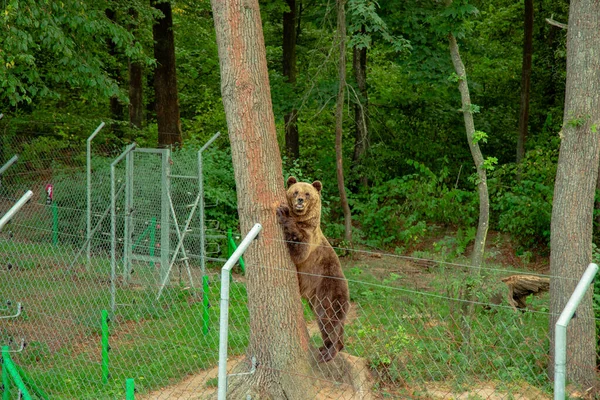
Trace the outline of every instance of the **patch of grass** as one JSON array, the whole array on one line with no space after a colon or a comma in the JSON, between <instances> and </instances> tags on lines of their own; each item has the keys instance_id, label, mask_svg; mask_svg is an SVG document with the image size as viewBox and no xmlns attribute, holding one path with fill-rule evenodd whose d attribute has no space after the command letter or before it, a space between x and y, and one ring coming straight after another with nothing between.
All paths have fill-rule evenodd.
<instances>
[{"instance_id":1,"label":"patch of grass","mask_svg":"<svg viewBox=\"0 0 600 400\"><path fill-rule=\"evenodd\" d=\"M170 285L165 288L160 299L156 299L159 285L158 272L155 266L139 263L130 284L123 284L120 273L115 294L117 305L116 312L109 322L110 338L109 364L110 378L107 384L102 384L101 339L101 310L110 308L110 264L107 258L94 258L88 272L82 262L75 266L73 274L67 271L74 254L70 249L0 240L0 251L15 263L10 270L3 267L0 283L0 301L23 302L24 312L19 318L7 320L0 330L0 343L19 342L24 337L28 344L23 352L13 354L14 361L27 372L31 379L53 399L92 399L125 398L125 379L134 377L139 394L177 383L183 376L217 365L218 352L219 284L209 285L209 312L208 333L203 333L203 302L198 289L188 287L188 282L178 283L176 270L172 272ZM231 286L229 354L239 355L247 347L249 334L245 284L233 282Z\"/></svg>"},{"instance_id":2,"label":"patch of grass","mask_svg":"<svg viewBox=\"0 0 600 400\"><path fill-rule=\"evenodd\" d=\"M531 299L533 309L538 311L517 312L506 306L475 305L473 315L464 318L462 311L463 303L456 288L467 281L462 269L439 269L429 275L430 293L414 290L401 271L376 272L367 266L355 265L345 271L350 283L351 298L356 309L356 320L346 327L347 351L365 359L382 386L420 388L426 391L428 383L437 382L454 385L458 394L483 382L502 382L510 393L525 383L547 391L551 390L546 373L547 354L549 346L548 330L547 297ZM475 300L489 304L488 294L499 289L497 277L488 275L475 281Z\"/></svg>"},{"instance_id":3,"label":"patch of grass","mask_svg":"<svg viewBox=\"0 0 600 400\"><path fill-rule=\"evenodd\" d=\"M106 257L94 257L88 270L82 261L69 273L73 250L67 247L0 241L0 251L15 262L15 267L1 272L0 301L24 302L22 317L7 321L0 330L0 343L28 341L26 351L14 355L15 362L27 371L33 381L54 399L90 399L125 398L125 379L134 377L139 393L146 393L178 382L187 375L216 366L218 357L219 279L212 275L208 294L210 306L208 332L203 331L203 302L198 290L189 286L185 272L173 270L171 284L166 287L160 299L156 299L159 283L157 266L137 263L130 283L124 284L120 274L115 293L117 309L110 322L109 382L103 385L100 349L100 311L110 307L110 263ZM473 315L465 320L462 313L461 287L468 279L468 270L444 264L450 254L442 252L442 261L417 267L406 261L403 268L397 260L350 261L344 270L349 281L352 307L345 334L346 352L365 358L376 379L377 392L384 397L428 397L431 385L442 385L457 394L493 382L505 394L517 393L524 384L549 392L546 368L548 345L547 297L533 298L530 303L536 312L516 313L508 307L475 305ZM229 355L241 354L248 346L249 328L245 284L235 281L231 285ZM502 287L498 273L488 271L469 281L478 302L489 303L489 295ZM308 322L314 321L314 316L305 302L304 313ZM317 348L322 342L317 332L310 340ZM208 380L207 386L215 385L215 381Z\"/></svg>"}]
</instances>

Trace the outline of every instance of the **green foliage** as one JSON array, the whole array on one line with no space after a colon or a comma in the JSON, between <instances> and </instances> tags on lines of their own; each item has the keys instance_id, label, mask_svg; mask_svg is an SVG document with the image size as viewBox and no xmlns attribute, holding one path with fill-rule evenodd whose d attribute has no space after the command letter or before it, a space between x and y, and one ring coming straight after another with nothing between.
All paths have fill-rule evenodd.
<instances>
[{"instance_id":1,"label":"green foliage","mask_svg":"<svg viewBox=\"0 0 600 400\"><path fill-rule=\"evenodd\" d=\"M95 103L98 93L102 99L121 94L116 82L110 78L105 70L101 49L107 39L111 39L119 49L129 56L141 57L142 51L141 47L136 45L132 35L124 28L112 22L106 17L104 9L98 4L92 5L84 1L70 0L61 1L11 0L6 3L2 15L3 31L0 35L0 46L3 50L0 54L0 81L4 82L0 101L6 100L13 106L23 103L31 103L35 97L59 97L63 87L85 89L86 93L80 93L81 98Z\"/></svg>"},{"instance_id":2,"label":"green foliage","mask_svg":"<svg viewBox=\"0 0 600 400\"><path fill-rule=\"evenodd\" d=\"M482 131L476 130L473 135L473 143L475 144L480 142L481 141L483 143L487 143L488 136L487 133L486 133Z\"/></svg>"},{"instance_id":3,"label":"green foliage","mask_svg":"<svg viewBox=\"0 0 600 400\"><path fill-rule=\"evenodd\" d=\"M463 256L469 243L471 243L475 238L477 228L473 226L465 229L459 228L454 235L446 236L433 244L433 248L437 254L436 255L437 257L441 257L442 260L452 260L458 257Z\"/></svg>"},{"instance_id":4,"label":"green foliage","mask_svg":"<svg viewBox=\"0 0 600 400\"><path fill-rule=\"evenodd\" d=\"M348 32L351 37L348 43L348 47L356 47L360 49L371 47L372 35L377 34L381 35L384 40L390 43L396 52L403 52L410 51L411 47L409 41L401 37L398 38L391 35L386 24L377 12L378 5L375 1L359 0L349 0L347 6L347 17L349 21Z\"/></svg>"},{"instance_id":5,"label":"green foliage","mask_svg":"<svg viewBox=\"0 0 600 400\"><path fill-rule=\"evenodd\" d=\"M488 171L492 171L495 169L495 165L498 163L498 159L495 157L487 157L484 161L483 165L484 169Z\"/></svg>"},{"instance_id":6,"label":"green foliage","mask_svg":"<svg viewBox=\"0 0 600 400\"><path fill-rule=\"evenodd\" d=\"M477 221L478 215L475 193L455 188L449 188L445 182L448 178L448 169L444 167L438 176L421 163L414 161L406 162L415 169L415 173L385 182L372 190L366 199L352 199L352 206L356 213L356 218L360 222L363 238L367 244L374 246L387 246L399 242L405 244L414 243L422 239L427 233L427 222L437 224L457 226L469 226Z\"/></svg>"},{"instance_id":7,"label":"green foliage","mask_svg":"<svg viewBox=\"0 0 600 400\"><path fill-rule=\"evenodd\" d=\"M550 221L552 210L552 202L558 152L539 148L526 153L521 165L511 164L505 164L492 173L488 183L490 190L492 216L496 222L499 230L509 233L527 247L539 243L549 245L550 235Z\"/></svg>"}]
</instances>

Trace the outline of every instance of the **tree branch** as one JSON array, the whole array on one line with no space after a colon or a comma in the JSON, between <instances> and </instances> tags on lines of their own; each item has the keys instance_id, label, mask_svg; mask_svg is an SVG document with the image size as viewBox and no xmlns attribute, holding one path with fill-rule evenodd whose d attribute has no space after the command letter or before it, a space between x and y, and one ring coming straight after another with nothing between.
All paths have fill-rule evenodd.
<instances>
[{"instance_id":1,"label":"tree branch","mask_svg":"<svg viewBox=\"0 0 600 400\"><path fill-rule=\"evenodd\" d=\"M568 24L561 23L552 19L553 18L547 18L545 19L548 24L555 26L559 28L567 30L568 28Z\"/></svg>"}]
</instances>

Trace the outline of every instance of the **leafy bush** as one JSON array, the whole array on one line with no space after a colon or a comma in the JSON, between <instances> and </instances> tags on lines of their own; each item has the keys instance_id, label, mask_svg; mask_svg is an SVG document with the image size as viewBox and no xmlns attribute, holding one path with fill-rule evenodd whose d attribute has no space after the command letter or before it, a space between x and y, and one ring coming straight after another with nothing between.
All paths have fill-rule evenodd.
<instances>
[{"instance_id":1,"label":"leafy bush","mask_svg":"<svg viewBox=\"0 0 600 400\"><path fill-rule=\"evenodd\" d=\"M424 237L427 231L427 223L468 227L476 223L478 218L477 196L475 191L468 191L461 189L448 187L446 183L448 176L448 168L443 168L437 175L421 163L413 161L407 161L417 171L412 174L390 180L376 187L364 198L353 198L351 204L361 225L363 238L367 244L374 246L388 246L398 242L406 244L418 241Z\"/></svg>"},{"instance_id":2,"label":"leafy bush","mask_svg":"<svg viewBox=\"0 0 600 400\"><path fill-rule=\"evenodd\" d=\"M529 247L537 243L549 244L550 236L550 222L552 211L552 203L558 151L537 148L528 152L520 165L514 164L506 164L497 168L491 175L489 181L492 216L499 230L510 234L524 246Z\"/></svg>"}]
</instances>

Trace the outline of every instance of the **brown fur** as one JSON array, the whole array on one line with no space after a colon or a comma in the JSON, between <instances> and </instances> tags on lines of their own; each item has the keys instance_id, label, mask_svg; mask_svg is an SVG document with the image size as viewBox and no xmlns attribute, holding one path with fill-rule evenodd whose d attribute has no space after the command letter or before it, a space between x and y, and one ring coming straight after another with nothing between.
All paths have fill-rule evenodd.
<instances>
[{"instance_id":1,"label":"brown fur","mask_svg":"<svg viewBox=\"0 0 600 400\"><path fill-rule=\"evenodd\" d=\"M297 182L296 178L290 176L288 180L287 199L287 204L282 204L277 210L279 221L282 226L290 255L297 269L301 296L308 300L311 307L317 318L324 344L320 349L321 362L331 361L343 347L344 324L349 307L349 292L347 282L344 276L338 256L323 234L320 227L321 207L321 182L316 181L312 184Z\"/></svg>"}]
</instances>

